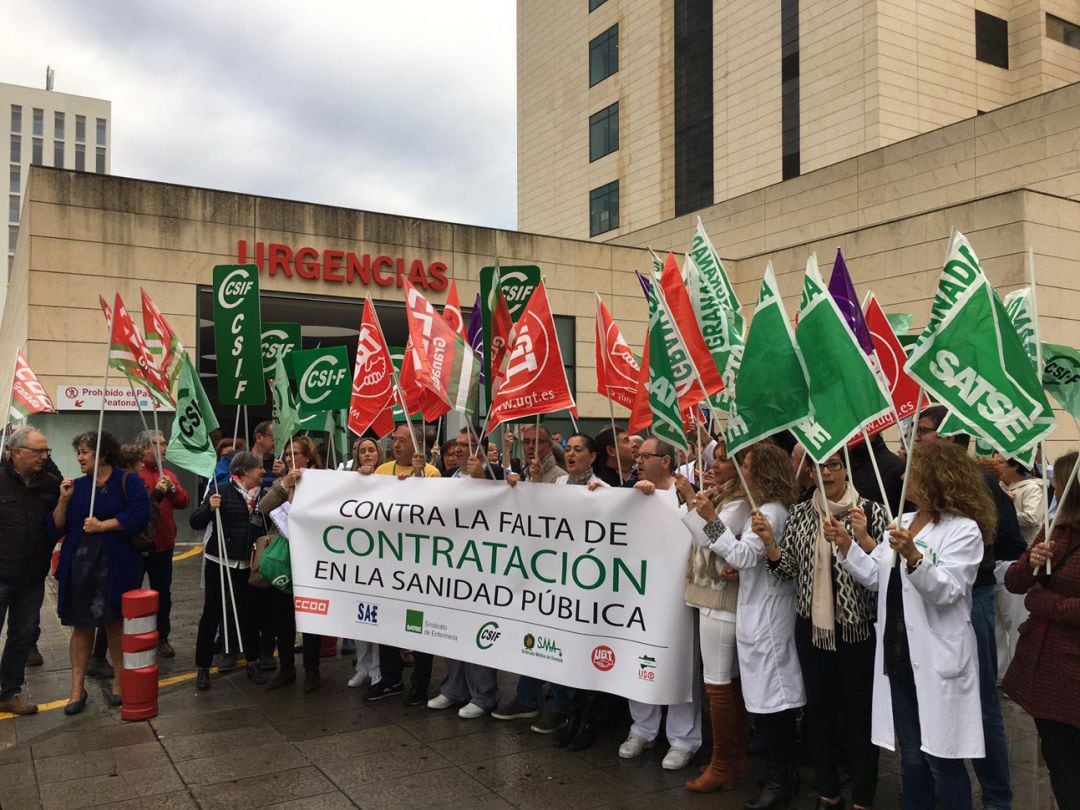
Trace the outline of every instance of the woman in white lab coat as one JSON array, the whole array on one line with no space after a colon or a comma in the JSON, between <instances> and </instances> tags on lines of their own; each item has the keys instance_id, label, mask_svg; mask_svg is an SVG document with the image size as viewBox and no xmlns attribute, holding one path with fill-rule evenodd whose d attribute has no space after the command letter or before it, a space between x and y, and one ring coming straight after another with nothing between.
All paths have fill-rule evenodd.
<instances>
[{"instance_id":1,"label":"woman in white lab coat","mask_svg":"<svg viewBox=\"0 0 1080 810\"><path fill-rule=\"evenodd\" d=\"M899 527L887 530L885 541L868 555L834 519L825 532L836 545L844 568L861 584L879 594L872 725L873 743L892 750L895 738L900 744L904 808L933 808L935 790L944 810L966 810L972 806L971 788L963 759L985 756L975 633L971 624L972 588L983 553L983 537L993 537L997 513L975 461L957 444L941 442L915 444L908 476L908 498L919 510L902 516Z\"/></svg>"},{"instance_id":2,"label":"woman in white lab coat","mask_svg":"<svg viewBox=\"0 0 1080 810\"><path fill-rule=\"evenodd\" d=\"M788 510L797 498L797 488L789 456L771 442L756 443L745 456L740 470L757 509L744 526L725 526L707 495L700 495L694 502L699 524L687 521L696 545L709 548L740 572L735 629L739 671L746 708L762 726L768 750L766 782L760 795L743 805L749 810L763 810L787 804L795 794L794 750L795 709L805 705L805 692L795 644L795 583L776 579L768 571L764 547L784 531Z\"/></svg>"}]
</instances>

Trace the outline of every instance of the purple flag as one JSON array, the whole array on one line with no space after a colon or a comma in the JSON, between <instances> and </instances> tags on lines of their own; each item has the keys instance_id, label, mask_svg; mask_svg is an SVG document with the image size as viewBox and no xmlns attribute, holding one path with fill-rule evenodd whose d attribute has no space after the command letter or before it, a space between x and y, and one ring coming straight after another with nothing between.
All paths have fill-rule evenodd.
<instances>
[{"instance_id":1,"label":"purple flag","mask_svg":"<svg viewBox=\"0 0 1080 810\"><path fill-rule=\"evenodd\" d=\"M867 355L874 354L874 345L851 279L841 249L838 249L828 287L831 295L860 346Z\"/></svg>"},{"instance_id":2,"label":"purple flag","mask_svg":"<svg viewBox=\"0 0 1080 810\"><path fill-rule=\"evenodd\" d=\"M477 293L471 312L469 322L467 328L467 335L470 346L482 357L483 355L483 335L482 316L481 295ZM482 385L485 380L483 368L481 367L479 381Z\"/></svg>"},{"instance_id":3,"label":"purple flag","mask_svg":"<svg viewBox=\"0 0 1080 810\"><path fill-rule=\"evenodd\" d=\"M643 275L639 271L635 270L635 273L642 288L644 295L647 301L651 296L651 284L648 278Z\"/></svg>"}]
</instances>

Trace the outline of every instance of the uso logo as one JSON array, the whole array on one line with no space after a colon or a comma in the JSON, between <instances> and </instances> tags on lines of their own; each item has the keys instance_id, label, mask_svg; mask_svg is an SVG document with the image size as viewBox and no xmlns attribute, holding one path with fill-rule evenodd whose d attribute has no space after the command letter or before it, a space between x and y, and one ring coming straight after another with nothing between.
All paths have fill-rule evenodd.
<instances>
[{"instance_id":1,"label":"uso logo","mask_svg":"<svg viewBox=\"0 0 1080 810\"><path fill-rule=\"evenodd\" d=\"M599 645L593 649L591 656L592 665L598 670L604 672L610 671L614 667L616 658L614 651L608 645Z\"/></svg>"},{"instance_id":2,"label":"uso logo","mask_svg":"<svg viewBox=\"0 0 1080 810\"><path fill-rule=\"evenodd\" d=\"M294 603L295 611L299 613L310 613L320 615L328 615L330 601L326 599L319 599L306 597L294 596Z\"/></svg>"}]
</instances>

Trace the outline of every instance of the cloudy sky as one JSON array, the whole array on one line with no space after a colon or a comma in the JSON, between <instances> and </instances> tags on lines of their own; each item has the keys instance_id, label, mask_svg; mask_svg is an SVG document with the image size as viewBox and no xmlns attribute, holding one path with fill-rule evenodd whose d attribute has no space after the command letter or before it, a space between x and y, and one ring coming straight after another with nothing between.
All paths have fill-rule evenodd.
<instances>
[{"instance_id":1,"label":"cloudy sky","mask_svg":"<svg viewBox=\"0 0 1080 810\"><path fill-rule=\"evenodd\" d=\"M303 3L274 0L187 0L181 4L131 0L0 0L0 81L43 88L46 63L55 68L55 90L112 100L113 174L490 226L513 227L516 221L515 3L511 0L307 0Z\"/></svg>"}]
</instances>

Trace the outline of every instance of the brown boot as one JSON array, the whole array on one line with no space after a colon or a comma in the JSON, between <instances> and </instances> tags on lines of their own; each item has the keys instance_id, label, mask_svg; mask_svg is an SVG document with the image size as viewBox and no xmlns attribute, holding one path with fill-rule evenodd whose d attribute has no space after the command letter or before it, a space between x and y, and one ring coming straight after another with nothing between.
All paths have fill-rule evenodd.
<instances>
[{"instance_id":1,"label":"brown boot","mask_svg":"<svg viewBox=\"0 0 1080 810\"><path fill-rule=\"evenodd\" d=\"M744 778L749 775L750 767L747 752L749 729L749 719L742 693L740 679L734 678L731 684L733 692L734 713L733 758L735 775L739 778Z\"/></svg>"},{"instance_id":2,"label":"brown boot","mask_svg":"<svg viewBox=\"0 0 1080 810\"><path fill-rule=\"evenodd\" d=\"M697 778L686 783L687 790L704 793L720 790L731 790L735 788L736 777L732 763L733 739L735 724L735 717L732 686L705 684L705 690L709 700L713 747L711 760L705 771Z\"/></svg>"}]
</instances>

